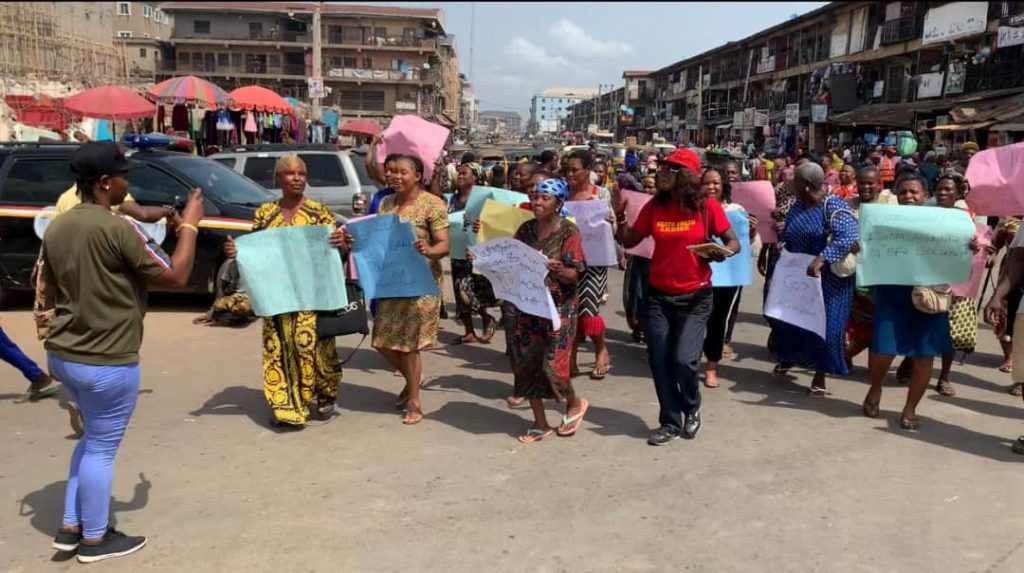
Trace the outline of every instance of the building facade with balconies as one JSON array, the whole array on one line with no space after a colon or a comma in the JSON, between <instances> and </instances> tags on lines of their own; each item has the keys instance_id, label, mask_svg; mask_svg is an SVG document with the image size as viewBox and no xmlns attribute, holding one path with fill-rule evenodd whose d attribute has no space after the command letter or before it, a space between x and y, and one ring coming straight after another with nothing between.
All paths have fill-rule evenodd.
<instances>
[{"instance_id":1,"label":"building facade with balconies","mask_svg":"<svg viewBox=\"0 0 1024 573\"><path fill-rule=\"evenodd\" d=\"M161 66L165 42L170 39L173 29L173 18L167 13L160 9L160 2L116 2L114 14L114 43L124 52L129 78L142 82L153 82Z\"/></svg>"},{"instance_id":2,"label":"building facade with balconies","mask_svg":"<svg viewBox=\"0 0 1024 573\"><path fill-rule=\"evenodd\" d=\"M384 118L403 113L415 113L451 126L458 122L460 94L457 53L453 42L445 33L441 10L320 3L321 23L320 38L322 75L327 93L322 105L339 107L344 118ZM217 83L228 91L244 85L259 84L287 96L308 100L307 78L313 77L314 3L239 2L235 3L165 2L160 9L175 16L170 53L162 69L162 76L196 75Z\"/></svg>"},{"instance_id":3,"label":"building facade with balconies","mask_svg":"<svg viewBox=\"0 0 1024 573\"><path fill-rule=\"evenodd\" d=\"M682 60L653 73L653 122L647 130L678 141L704 145L728 139L766 143L765 147L794 147L801 144L822 150L831 142L848 142L873 132L884 137L886 131L910 129L930 139L945 139L951 145L970 137L992 137L982 129L1005 122L1014 107L1024 110L1020 97L1024 90L1024 2L835 2L751 36Z\"/></svg>"}]
</instances>

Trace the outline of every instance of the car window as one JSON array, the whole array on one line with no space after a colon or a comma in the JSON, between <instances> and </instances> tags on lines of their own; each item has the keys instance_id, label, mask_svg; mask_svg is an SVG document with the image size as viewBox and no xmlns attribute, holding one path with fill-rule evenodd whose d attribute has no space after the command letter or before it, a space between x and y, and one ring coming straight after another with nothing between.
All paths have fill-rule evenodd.
<instances>
[{"instance_id":1,"label":"car window","mask_svg":"<svg viewBox=\"0 0 1024 573\"><path fill-rule=\"evenodd\" d=\"M313 154L304 154L300 153L299 157L306 163L307 171L307 185L314 187L343 187L349 184L342 167L340 157L336 154L327 153Z\"/></svg>"},{"instance_id":2,"label":"car window","mask_svg":"<svg viewBox=\"0 0 1024 573\"><path fill-rule=\"evenodd\" d=\"M245 177L215 161L184 154L168 154L160 157L159 161L179 171L194 185L200 186L205 196L223 203L250 206L259 206L266 202L275 200L275 196L250 179Z\"/></svg>"},{"instance_id":3,"label":"car window","mask_svg":"<svg viewBox=\"0 0 1024 573\"><path fill-rule=\"evenodd\" d=\"M237 161L237 159L233 157L211 157L211 159L220 163L224 165L229 168L234 168Z\"/></svg>"},{"instance_id":4,"label":"car window","mask_svg":"<svg viewBox=\"0 0 1024 573\"><path fill-rule=\"evenodd\" d=\"M69 157L57 158L43 158L21 157L15 159L3 184L2 201L16 204L21 203L55 205L59 196L75 184L75 176L70 167Z\"/></svg>"},{"instance_id":5,"label":"car window","mask_svg":"<svg viewBox=\"0 0 1024 573\"><path fill-rule=\"evenodd\" d=\"M350 155L354 167L359 179L361 186L368 187L376 187L378 183L371 178L370 177L366 169L365 162L365 155L355 154Z\"/></svg>"},{"instance_id":6,"label":"car window","mask_svg":"<svg viewBox=\"0 0 1024 573\"><path fill-rule=\"evenodd\" d=\"M139 204L160 205L174 205L187 198L188 192L188 187L163 170L146 163L134 161L132 170L129 174L129 193Z\"/></svg>"},{"instance_id":7,"label":"car window","mask_svg":"<svg viewBox=\"0 0 1024 573\"><path fill-rule=\"evenodd\" d=\"M273 157L262 157L250 156L245 159L243 171L244 175L262 186L266 189L273 189L277 188L276 179L274 174L277 158Z\"/></svg>"}]
</instances>

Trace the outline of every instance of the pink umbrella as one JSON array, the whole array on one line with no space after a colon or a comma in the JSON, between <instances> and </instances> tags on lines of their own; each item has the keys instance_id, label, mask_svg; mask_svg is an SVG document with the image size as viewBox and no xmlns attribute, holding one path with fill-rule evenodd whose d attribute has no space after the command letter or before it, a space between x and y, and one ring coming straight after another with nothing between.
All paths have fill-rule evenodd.
<instances>
[{"instance_id":1,"label":"pink umbrella","mask_svg":"<svg viewBox=\"0 0 1024 573\"><path fill-rule=\"evenodd\" d=\"M155 114L155 105L136 92L116 86L104 86L86 90L67 98L64 102L65 109L77 116L101 119L121 120L151 117Z\"/></svg>"}]
</instances>

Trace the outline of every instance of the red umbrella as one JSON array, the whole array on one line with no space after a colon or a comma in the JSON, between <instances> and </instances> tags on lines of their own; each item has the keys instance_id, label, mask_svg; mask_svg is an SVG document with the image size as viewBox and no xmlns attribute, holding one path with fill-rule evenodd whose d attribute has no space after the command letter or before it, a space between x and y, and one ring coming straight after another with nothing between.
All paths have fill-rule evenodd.
<instances>
[{"instance_id":1,"label":"red umbrella","mask_svg":"<svg viewBox=\"0 0 1024 573\"><path fill-rule=\"evenodd\" d=\"M380 127L377 123L370 120L355 120L344 123L339 129L339 132L343 134L356 135L365 135L371 137L378 135L380 131Z\"/></svg>"},{"instance_id":2,"label":"red umbrella","mask_svg":"<svg viewBox=\"0 0 1024 573\"><path fill-rule=\"evenodd\" d=\"M251 110L291 114L292 106L281 96L266 88L253 85L236 89L228 94L228 105L232 107Z\"/></svg>"},{"instance_id":3,"label":"red umbrella","mask_svg":"<svg viewBox=\"0 0 1024 573\"><path fill-rule=\"evenodd\" d=\"M149 99L163 104L193 104L198 107L203 108L215 109L222 106L227 98L227 93L219 87L198 77L192 76L181 76L166 80L154 86L148 93Z\"/></svg>"},{"instance_id":4,"label":"red umbrella","mask_svg":"<svg viewBox=\"0 0 1024 573\"><path fill-rule=\"evenodd\" d=\"M64 101L64 106L71 114L84 117L115 120L122 120L153 116L156 110L155 105L136 92L116 86L104 86L86 90L68 98Z\"/></svg>"}]
</instances>

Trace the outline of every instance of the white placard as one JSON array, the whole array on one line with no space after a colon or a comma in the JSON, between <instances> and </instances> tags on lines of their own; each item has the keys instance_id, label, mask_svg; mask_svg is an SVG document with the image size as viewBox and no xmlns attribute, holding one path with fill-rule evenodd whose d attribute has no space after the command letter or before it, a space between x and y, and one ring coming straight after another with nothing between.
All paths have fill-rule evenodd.
<instances>
[{"instance_id":1,"label":"white placard","mask_svg":"<svg viewBox=\"0 0 1024 573\"><path fill-rule=\"evenodd\" d=\"M799 123L800 109L799 104L786 104L785 111L785 125L798 125Z\"/></svg>"},{"instance_id":2,"label":"white placard","mask_svg":"<svg viewBox=\"0 0 1024 573\"><path fill-rule=\"evenodd\" d=\"M815 255L798 254L783 250L775 269L764 308L764 315L815 333L824 340L826 339L826 317L822 287L820 277L811 277L807 275L807 268L815 259Z\"/></svg>"},{"instance_id":3,"label":"white placard","mask_svg":"<svg viewBox=\"0 0 1024 573\"><path fill-rule=\"evenodd\" d=\"M590 266L618 266L618 260L612 228L606 219L609 215L608 205L605 201L595 200L588 201L569 201L565 203L566 208L575 219L581 235L586 264Z\"/></svg>"},{"instance_id":4,"label":"white placard","mask_svg":"<svg viewBox=\"0 0 1024 573\"><path fill-rule=\"evenodd\" d=\"M1024 27L999 26L998 31L997 48L1002 48L1017 45L1024 44Z\"/></svg>"},{"instance_id":5,"label":"white placard","mask_svg":"<svg viewBox=\"0 0 1024 573\"><path fill-rule=\"evenodd\" d=\"M942 96L943 90L943 83L945 75L943 72L935 72L933 73L921 74L918 76L917 97L919 99L938 97Z\"/></svg>"},{"instance_id":6,"label":"white placard","mask_svg":"<svg viewBox=\"0 0 1024 573\"><path fill-rule=\"evenodd\" d=\"M922 39L922 45L934 44L948 41L985 32L987 25L988 2L951 2L929 10L925 17Z\"/></svg>"},{"instance_id":7,"label":"white placard","mask_svg":"<svg viewBox=\"0 0 1024 573\"><path fill-rule=\"evenodd\" d=\"M501 238L468 248L473 256L474 271L478 272L489 280L496 297L512 304L523 313L551 320L553 330L558 330L561 326L560 317L546 282L548 258L519 240L508 238Z\"/></svg>"}]
</instances>

